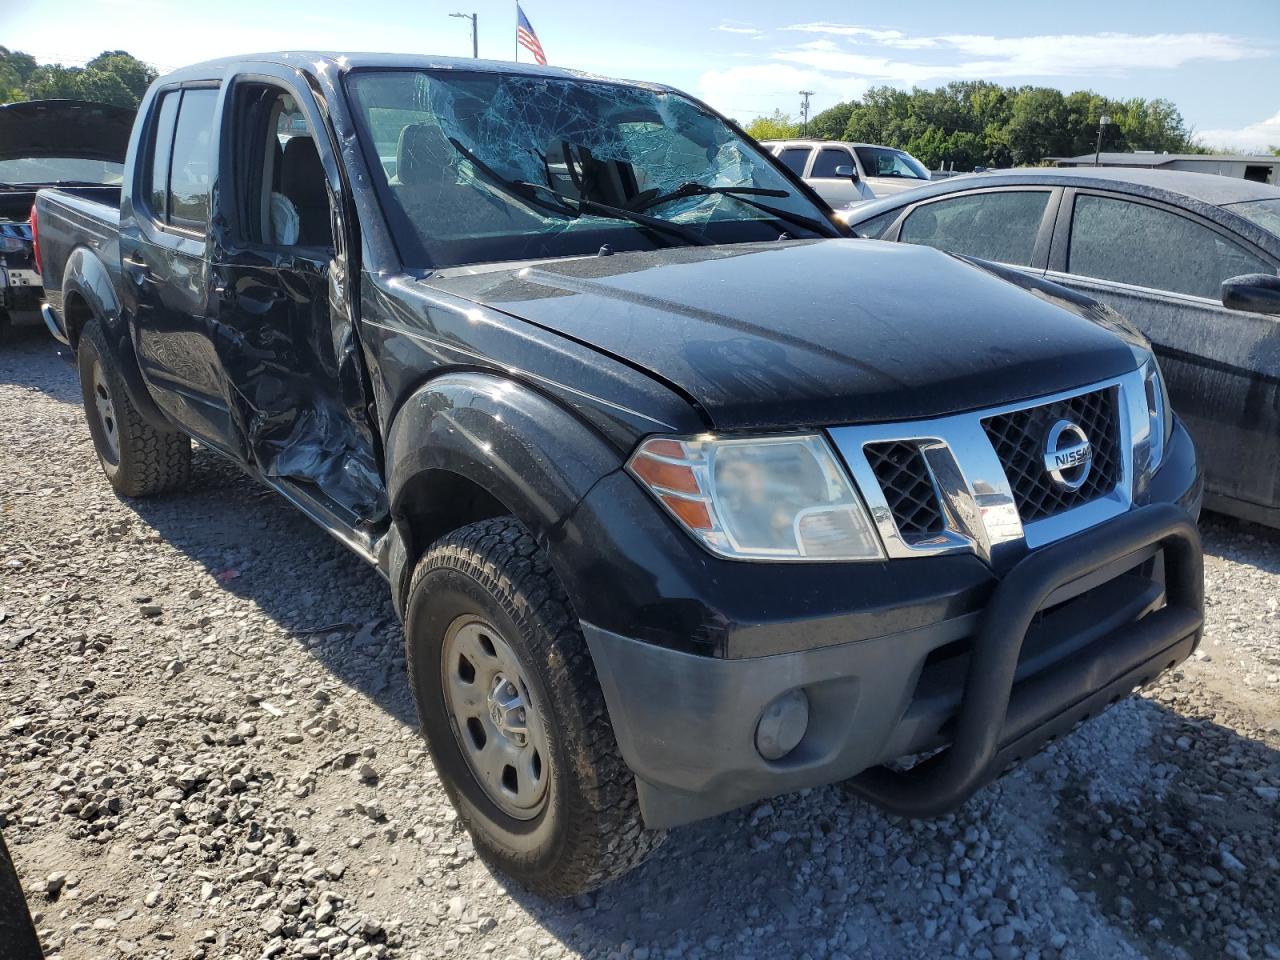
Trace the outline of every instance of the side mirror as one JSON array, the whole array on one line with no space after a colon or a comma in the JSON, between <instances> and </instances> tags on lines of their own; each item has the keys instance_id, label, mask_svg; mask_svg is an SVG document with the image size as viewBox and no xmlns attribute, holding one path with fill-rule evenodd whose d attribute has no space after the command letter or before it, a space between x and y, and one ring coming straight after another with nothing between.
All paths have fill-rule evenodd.
<instances>
[{"instance_id":1,"label":"side mirror","mask_svg":"<svg viewBox=\"0 0 1280 960\"><path fill-rule=\"evenodd\" d=\"M1221 285L1221 300L1224 306L1233 309L1261 314L1280 315L1280 276L1265 274L1249 274L1226 279Z\"/></svg>"},{"instance_id":2,"label":"side mirror","mask_svg":"<svg viewBox=\"0 0 1280 960\"><path fill-rule=\"evenodd\" d=\"M859 178L856 168L848 164L843 164L835 167L834 174L837 178L841 177L848 178L856 182Z\"/></svg>"}]
</instances>

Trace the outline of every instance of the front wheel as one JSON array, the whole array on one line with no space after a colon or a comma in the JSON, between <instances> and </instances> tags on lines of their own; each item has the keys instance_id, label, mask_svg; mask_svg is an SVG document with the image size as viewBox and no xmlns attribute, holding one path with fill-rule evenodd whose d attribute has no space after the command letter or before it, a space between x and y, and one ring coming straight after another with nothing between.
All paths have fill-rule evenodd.
<instances>
[{"instance_id":1,"label":"front wheel","mask_svg":"<svg viewBox=\"0 0 1280 960\"><path fill-rule=\"evenodd\" d=\"M87 422L92 440L104 473L114 489L124 496L142 497L175 489L185 483L190 473L191 447L189 438L178 431L158 429L143 418L130 400L99 322L93 319L83 329L77 348L77 361Z\"/></svg>"},{"instance_id":2,"label":"front wheel","mask_svg":"<svg viewBox=\"0 0 1280 960\"><path fill-rule=\"evenodd\" d=\"M500 518L467 525L436 542L419 562L411 579L405 617L407 662L425 736L445 788L482 854L536 893L562 898L590 890L639 865L659 845L665 834L643 828L633 776L620 755L590 655L567 598L532 534L513 518Z\"/></svg>"}]
</instances>

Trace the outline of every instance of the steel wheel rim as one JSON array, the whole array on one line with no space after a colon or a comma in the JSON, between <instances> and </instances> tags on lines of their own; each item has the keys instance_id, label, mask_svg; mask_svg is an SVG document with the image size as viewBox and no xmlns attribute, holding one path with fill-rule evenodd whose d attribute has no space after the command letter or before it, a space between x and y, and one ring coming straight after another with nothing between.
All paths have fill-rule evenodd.
<instances>
[{"instance_id":1,"label":"steel wheel rim","mask_svg":"<svg viewBox=\"0 0 1280 960\"><path fill-rule=\"evenodd\" d=\"M478 617L466 616L455 619L446 632L442 649L441 668L445 703L457 743L476 782L502 811L515 819L528 820L537 816L545 805L549 778L549 754L540 710L530 695L524 671L512 648L492 625Z\"/></svg>"},{"instance_id":2,"label":"steel wheel rim","mask_svg":"<svg viewBox=\"0 0 1280 960\"><path fill-rule=\"evenodd\" d=\"M91 386L95 408L105 447L104 456L112 465L118 463L120 452L119 425L110 390L101 361L95 359L93 366Z\"/></svg>"}]
</instances>

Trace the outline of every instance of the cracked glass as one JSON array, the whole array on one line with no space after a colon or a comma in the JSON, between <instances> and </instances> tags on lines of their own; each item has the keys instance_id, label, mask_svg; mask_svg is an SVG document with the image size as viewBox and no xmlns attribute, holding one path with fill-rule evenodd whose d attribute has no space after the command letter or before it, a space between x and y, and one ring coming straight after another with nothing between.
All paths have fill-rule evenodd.
<instances>
[{"instance_id":1,"label":"cracked glass","mask_svg":"<svg viewBox=\"0 0 1280 960\"><path fill-rule=\"evenodd\" d=\"M727 243L834 234L825 213L797 191L755 144L737 133L717 115L681 95L658 88L601 81L480 72L415 70L354 72L347 80L365 149L383 206L405 262L422 267L593 254L606 244L613 250L647 249L696 242ZM627 214L658 219L675 229L635 222Z\"/></svg>"}]
</instances>

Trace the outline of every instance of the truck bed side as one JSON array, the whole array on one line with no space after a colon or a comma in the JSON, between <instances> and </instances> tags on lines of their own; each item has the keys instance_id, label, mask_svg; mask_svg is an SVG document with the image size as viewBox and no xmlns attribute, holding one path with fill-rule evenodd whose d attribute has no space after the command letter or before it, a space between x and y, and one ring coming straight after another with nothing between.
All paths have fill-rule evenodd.
<instances>
[{"instance_id":1,"label":"truck bed side","mask_svg":"<svg viewBox=\"0 0 1280 960\"><path fill-rule=\"evenodd\" d=\"M119 255L120 187L89 187L45 188L37 192L36 205L43 285L47 302L59 316L65 318L65 271L74 250L82 247L98 261L110 279L112 288L117 290L121 271Z\"/></svg>"}]
</instances>

